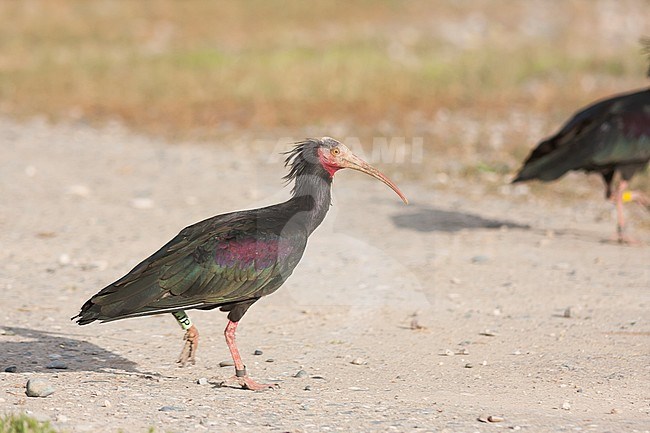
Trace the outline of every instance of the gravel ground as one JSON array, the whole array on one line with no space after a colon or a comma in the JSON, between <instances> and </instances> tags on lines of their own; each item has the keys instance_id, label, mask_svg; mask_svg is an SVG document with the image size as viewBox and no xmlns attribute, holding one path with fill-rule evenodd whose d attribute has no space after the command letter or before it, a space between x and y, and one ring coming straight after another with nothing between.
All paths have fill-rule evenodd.
<instances>
[{"instance_id":1,"label":"gravel ground","mask_svg":"<svg viewBox=\"0 0 650 433\"><path fill-rule=\"evenodd\" d=\"M174 363L182 344L182 332L170 314L80 327L69 320L88 297L126 272L187 225L217 213L281 201L289 196L280 179L285 173L273 146L211 146L189 143L172 145L132 134L116 125L99 130L81 125L50 125L37 121L22 124L0 118L0 413L27 411L67 432L143 432L152 426L164 432L236 431L265 432L391 431L446 432L530 431L650 431L650 248L621 246L604 241L613 230L613 215L599 188L590 199L560 204L550 198L485 195L479 186L463 184L438 191L415 182L397 182L413 203L406 207L382 184L358 173L339 173L334 186L334 205L324 223L315 233L297 271L277 293L253 305L238 329L238 342L252 377L279 382L279 390L259 393L215 386L232 373L232 367L220 368L218 362L230 359L222 334L226 321L223 312L192 312L203 339L196 365L182 370ZM53 394L43 398L25 396L27 380ZM635 235L649 244L650 232L638 226ZM632 218L648 217L634 212Z\"/></svg>"}]
</instances>

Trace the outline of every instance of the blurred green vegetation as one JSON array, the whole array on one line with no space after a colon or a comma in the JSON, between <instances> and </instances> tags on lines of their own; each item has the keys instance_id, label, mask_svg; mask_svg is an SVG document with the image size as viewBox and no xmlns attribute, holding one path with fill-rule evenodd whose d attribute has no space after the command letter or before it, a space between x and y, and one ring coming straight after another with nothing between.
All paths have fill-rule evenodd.
<instances>
[{"instance_id":1,"label":"blurred green vegetation","mask_svg":"<svg viewBox=\"0 0 650 433\"><path fill-rule=\"evenodd\" d=\"M401 128L410 128L412 113L430 115L439 109L503 112L516 105L543 112L562 112L599 96L643 84L644 61L640 54L634 29L611 30L611 21L618 19L627 24L648 6L648 1L611 2L619 16L590 1L547 2L483 1L472 2L344 1L287 2L282 5L260 1L240 2L178 1L127 2L70 0L36 0L0 3L0 112L20 116L42 113L53 119L118 120L149 132L180 135L201 129L214 136L224 127L267 129L346 121L365 128L385 119Z\"/></svg>"},{"instance_id":2,"label":"blurred green vegetation","mask_svg":"<svg viewBox=\"0 0 650 433\"><path fill-rule=\"evenodd\" d=\"M78 121L96 125L115 120L136 130L169 138L217 141L223 137L333 135L341 139L355 137L366 143L377 136L423 138L427 158L411 170L403 166L404 175L417 177L432 170L502 180L541 138L550 135L576 110L597 99L647 85L645 60L638 40L648 32L648 0L569 0L564 2L497 0L419 2L390 0L283 2L230 2L157 0L144 2L97 0L27 0L19 2L0 2L0 114L23 118L41 114L54 121Z\"/></svg>"},{"instance_id":3,"label":"blurred green vegetation","mask_svg":"<svg viewBox=\"0 0 650 433\"><path fill-rule=\"evenodd\" d=\"M40 422L35 418L25 414L18 415L6 415L0 418L0 433L58 433L46 422L44 423Z\"/></svg>"}]
</instances>

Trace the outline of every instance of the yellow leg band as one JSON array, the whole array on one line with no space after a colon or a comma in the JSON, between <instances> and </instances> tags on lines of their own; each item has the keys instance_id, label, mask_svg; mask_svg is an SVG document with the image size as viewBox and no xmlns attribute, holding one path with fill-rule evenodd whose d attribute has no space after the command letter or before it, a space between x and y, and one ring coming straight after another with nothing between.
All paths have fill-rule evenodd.
<instances>
[{"instance_id":1,"label":"yellow leg band","mask_svg":"<svg viewBox=\"0 0 650 433\"><path fill-rule=\"evenodd\" d=\"M183 330L187 330L193 325L190 319L183 309L172 313Z\"/></svg>"},{"instance_id":2,"label":"yellow leg band","mask_svg":"<svg viewBox=\"0 0 650 433\"><path fill-rule=\"evenodd\" d=\"M631 191L624 191L621 196L622 202L629 202L633 200L633 196Z\"/></svg>"}]
</instances>

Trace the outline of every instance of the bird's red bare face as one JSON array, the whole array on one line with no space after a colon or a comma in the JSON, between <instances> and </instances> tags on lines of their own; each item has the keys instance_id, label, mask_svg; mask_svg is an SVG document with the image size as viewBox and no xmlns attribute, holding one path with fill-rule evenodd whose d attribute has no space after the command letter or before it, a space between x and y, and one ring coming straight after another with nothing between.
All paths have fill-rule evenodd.
<instances>
[{"instance_id":1,"label":"bird's red bare face","mask_svg":"<svg viewBox=\"0 0 650 433\"><path fill-rule=\"evenodd\" d=\"M318 148L318 156L320 163L332 178L337 171L344 168L350 168L367 174L374 177L384 183L396 192L403 202L408 204L408 200L395 184L379 171L350 151L348 147L328 137L324 137L322 141L327 144Z\"/></svg>"}]
</instances>

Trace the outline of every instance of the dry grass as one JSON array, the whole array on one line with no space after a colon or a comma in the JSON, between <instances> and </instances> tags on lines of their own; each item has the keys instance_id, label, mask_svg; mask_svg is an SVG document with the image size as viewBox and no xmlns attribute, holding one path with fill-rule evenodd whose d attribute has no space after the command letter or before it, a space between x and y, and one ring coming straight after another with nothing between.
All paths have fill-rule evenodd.
<instances>
[{"instance_id":1,"label":"dry grass","mask_svg":"<svg viewBox=\"0 0 650 433\"><path fill-rule=\"evenodd\" d=\"M136 129L173 138L188 137L212 139L245 130L254 134L283 130L303 137L306 125L317 131L369 138L379 136L423 137L426 148L445 155L447 166L456 159L477 172L510 172L534 143L555 129L573 110L599 97L645 85L645 65L637 39L650 32L647 20L648 1L486 1L464 2L360 1L273 2L151 1L28 0L0 3L0 112L20 117L41 113L56 121L70 119L97 123L114 118Z\"/></svg>"}]
</instances>

